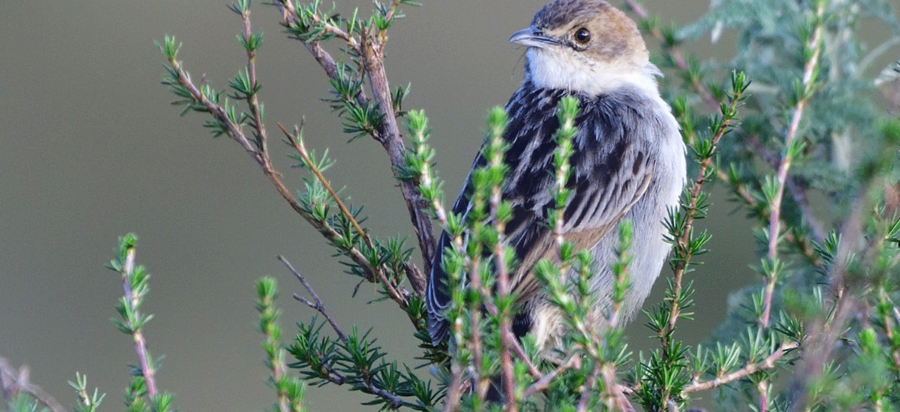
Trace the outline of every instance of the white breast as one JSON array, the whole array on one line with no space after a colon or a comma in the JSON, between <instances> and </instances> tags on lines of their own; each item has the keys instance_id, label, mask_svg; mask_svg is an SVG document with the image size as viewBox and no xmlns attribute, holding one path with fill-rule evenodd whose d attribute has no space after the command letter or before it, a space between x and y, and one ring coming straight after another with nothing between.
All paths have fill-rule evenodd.
<instances>
[{"instance_id":1,"label":"white breast","mask_svg":"<svg viewBox=\"0 0 900 412\"><path fill-rule=\"evenodd\" d=\"M661 74L655 66L649 63L646 67L636 68L632 65L627 65L623 63L607 62L586 59L581 56L566 49L550 47L551 48L529 48L527 53L528 63L528 75L535 86L582 92L589 95L599 95L626 85L630 85L645 91L651 95L658 95L658 88L654 77Z\"/></svg>"}]
</instances>

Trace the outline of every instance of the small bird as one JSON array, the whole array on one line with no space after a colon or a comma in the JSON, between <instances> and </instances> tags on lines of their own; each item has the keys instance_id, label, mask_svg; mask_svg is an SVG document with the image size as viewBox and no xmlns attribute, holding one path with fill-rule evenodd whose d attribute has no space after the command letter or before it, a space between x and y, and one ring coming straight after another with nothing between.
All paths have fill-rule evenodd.
<instances>
[{"instance_id":1,"label":"small bird","mask_svg":"<svg viewBox=\"0 0 900 412\"><path fill-rule=\"evenodd\" d=\"M648 295L671 248L663 239L667 208L676 206L686 180L685 147L671 109L660 96L655 77L663 75L649 60L648 50L635 23L620 11L601 0L553 0L536 13L529 27L514 33L508 41L527 47L524 80L507 104L508 124L503 138L508 145L505 159L509 172L501 196L512 205L512 218L505 226L508 243L514 250L518 266L511 271L510 280L519 310L512 325L515 336L533 335L541 349L558 347L564 323L558 310L552 305L532 272L539 259L556 257L557 247L552 230L548 228L548 210L555 206L551 192L554 182L554 135L559 127L557 104L566 95L578 99L577 134L573 140L574 152L570 159L572 173L566 187L572 191L563 210L565 240L574 242L578 249L590 249L596 266L591 291L601 304L590 319L602 327L604 306L612 291L611 265L615 260L619 222L631 220L633 230L632 262L629 268L630 287L621 312L626 320L634 315ZM434 344L447 340L449 326L444 315L450 299L441 262L445 248L451 247L451 240L446 231L441 237L428 280L426 296L430 334ZM467 211L473 183L470 175L452 210L461 215ZM474 161L473 170L487 163L480 153Z\"/></svg>"}]
</instances>

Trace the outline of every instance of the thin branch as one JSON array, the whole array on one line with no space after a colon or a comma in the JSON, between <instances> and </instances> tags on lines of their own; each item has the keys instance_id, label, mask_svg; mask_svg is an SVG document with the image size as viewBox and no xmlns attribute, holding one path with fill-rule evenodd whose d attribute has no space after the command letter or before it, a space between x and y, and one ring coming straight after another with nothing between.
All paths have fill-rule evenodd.
<instances>
[{"instance_id":1,"label":"thin branch","mask_svg":"<svg viewBox=\"0 0 900 412\"><path fill-rule=\"evenodd\" d=\"M468 342L472 357L471 363L475 370L476 383L475 388L476 394L479 400L484 400L491 380L491 376L484 376L483 365L483 351L481 331L482 319L482 308L483 294L472 294L473 299L470 303L468 310L469 314L470 332ZM477 291L482 290L481 275L473 269L469 278L469 287ZM458 250L463 250L461 245Z\"/></svg>"},{"instance_id":2,"label":"thin branch","mask_svg":"<svg viewBox=\"0 0 900 412\"><path fill-rule=\"evenodd\" d=\"M260 321L259 328L265 338L263 346L266 357L265 364L271 373L271 379L275 392L279 412L290 412L292 403L297 400L290 396L284 384L287 367L284 361L284 350L279 341L280 331L277 321L279 314L278 310L274 308L275 291L271 288L272 294L266 293L264 287L267 283L260 279L257 284L259 295L257 306Z\"/></svg>"},{"instance_id":3,"label":"thin branch","mask_svg":"<svg viewBox=\"0 0 900 412\"><path fill-rule=\"evenodd\" d=\"M377 250L367 231L362 228L358 221L332 187L330 183L312 161L301 139L297 137L299 134L296 130L292 136L279 122L278 126L285 136L289 143L302 158L304 162L324 187L347 220L349 220L354 228L365 243L368 248L372 250ZM385 285L392 297L403 295L403 290L397 290L393 283L390 282ZM407 261L403 263L405 270L411 270L418 271L416 267ZM388 278L384 277L385 281Z\"/></svg>"},{"instance_id":4,"label":"thin branch","mask_svg":"<svg viewBox=\"0 0 900 412\"><path fill-rule=\"evenodd\" d=\"M141 368L141 373L144 378L148 394L151 398L157 396L157 388L155 380L155 369L148 350L142 327L131 328L131 333L135 346L135 350L138 356ZM130 305L134 311L132 315L133 318L140 319L141 315L136 309L140 302L141 297L133 293L132 286L129 281L135 268L135 247L128 247L126 254L126 258L122 269L123 287L126 300L126 305ZM127 318L125 322L131 322Z\"/></svg>"},{"instance_id":5,"label":"thin branch","mask_svg":"<svg viewBox=\"0 0 900 412\"><path fill-rule=\"evenodd\" d=\"M333 35L342 40L352 49L359 54L363 52L360 44L356 38L339 27L335 26L324 20L317 14L312 14L311 17L316 24L321 24L326 33Z\"/></svg>"},{"instance_id":6,"label":"thin branch","mask_svg":"<svg viewBox=\"0 0 900 412\"><path fill-rule=\"evenodd\" d=\"M339 372L334 370L331 365L327 365L323 364L322 366L328 373L324 376L330 383L338 385L343 385L346 381L347 378ZM316 377L322 377L320 373L320 375Z\"/></svg>"},{"instance_id":7,"label":"thin branch","mask_svg":"<svg viewBox=\"0 0 900 412\"><path fill-rule=\"evenodd\" d=\"M815 27L806 46L813 51L810 58L806 61L801 82L801 89L803 94L799 96L786 133L784 142L785 154L782 158L778 168L776 177L777 185L777 190L770 204L769 235L767 256L770 262L775 262L778 253L777 249L781 223L780 218L782 199L793 155L792 150L802 117L807 106L812 93L812 89L822 47L823 17L825 10L825 1L820 1L817 5ZM758 321L761 328L767 328L769 323L774 288L778 277L771 273L767 278L764 295L764 307L763 312Z\"/></svg>"},{"instance_id":8,"label":"thin branch","mask_svg":"<svg viewBox=\"0 0 900 412\"><path fill-rule=\"evenodd\" d=\"M506 341L512 354L516 355L529 369L529 373L536 378L540 378L542 374L536 365L533 364L525 352L519 341L509 328L505 333L508 335ZM489 301L482 301L483 309L493 316L497 316L498 310L495 304ZM487 288L481 287L480 292L482 296L491 296L492 290Z\"/></svg>"},{"instance_id":9,"label":"thin branch","mask_svg":"<svg viewBox=\"0 0 900 412\"><path fill-rule=\"evenodd\" d=\"M803 220L810 228L813 236L817 242L822 242L825 238L825 231L821 223L815 216L810 206L807 196L805 188L798 183L795 179L789 178L786 183L788 191L800 210Z\"/></svg>"},{"instance_id":10,"label":"thin branch","mask_svg":"<svg viewBox=\"0 0 900 412\"><path fill-rule=\"evenodd\" d=\"M169 60L170 66L177 75L177 80L179 84L187 89L193 99L204 107L219 122L224 125L226 134L241 145L254 159L281 196L290 206L327 239L336 244L340 244L341 234L326 222L318 220L305 210L303 206L280 179L280 175L274 168L268 154L255 148L243 132L241 125L233 122L229 118L225 109L211 101L192 83L178 61L173 58ZM361 251L354 247L348 247L343 250L353 262L370 271L384 286L387 290L390 298L404 308L408 307L408 299L409 293L402 288L398 289L390 282L382 267L370 265L368 260ZM407 265L406 270L407 276L422 277L418 270ZM416 320L412 320L415 325Z\"/></svg>"},{"instance_id":11,"label":"thin branch","mask_svg":"<svg viewBox=\"0 0 900 412\"><path fill-rule=\"evenodd\" d=\"M848 323L859 311L856 300L850 292L843 293L843 279L846 274L843 267L837 266L831 273L832 280L831 284L840 295L827 315L818 319L809 327L807 335L810 337L804 344L803 362L794 369L795 376L802 377L795 382L791 391L791 401L792 407L789 411L810 410L808 386L812 383L819 381L825 368L829 365L832 353L837 346L836 342L847 332ZM842 245L846 252L850 252L848 247Z\"/></svg>"},{"instance_id":12,"label":"thin branch","mask_svg":"<svg viewBox=\"0 0 900 412\"><path fill-rule=\"evenodd\" d=\"M328 76L333 79L338 79L337 65L332 57L321 45L319 41L304 41L305 46L323 68ZM290 27L297 19L297 11L294 2L289 0L281 0L278 5L281 7L282 16L280 24L285 27ZM340 29L327 24L326 29L332 34L348 43L352 40L355 44L355 38ZM357 52L358 44L351 46ZM366 99L364 95L362 99Z\"/></svg>"},{"instance_id":13,"label":"thin branch","mask_svg":"<svg viewBox=\"0 0 900 412\"><path fill-rule=\"evenodd\" d=\"M346 343L347 337L341 330L337 324L327 311L324 304L315 291L305 278L296 270L284 256L278 254L277 259L285 265L288 269L301 283L313 299L313 303L297 294L292 295L297 300L303 302L323 315L329 323L341 341Z\"/></svg>"},{"instance_id":14,"label":"thin branch","mask_svg":"<svg viewBox=\"0 0 900 412\"><path fill-rule=\"evenodd\" d=\"M355 385L358 386L364 386L367 390L376 395L390 402L390 410L396 410L403 406L412 406L395 395L383 389L376 386L367 380L365 385Z\"/></svg>"},{"instance_id":15,"label":"thin branch","mask_svg":"<svg viewBox=\"0 0 900 412\"><path fill-rule=\"evenodd\" d=\"M742 98L743 89L734 91L729 106L721 108L723 117L718 129L710 140L711 150L708 156L700 159L698 171L689 190L689 200L685 208L686 219L679 235L674 240L674 247L678 249L679 254L682 258L678 260L673 271L673 298L670 302L670 310L667 325L661 333L666 347L680 315L679 299L681 295L683 276L690 262L691 254L690 248L693 225L697 215L702 189L709 176L709 172L714 166L714 159L713 154L720 140L731 128L735 121L734 114Z\"/></svg>"},{"instance_id":16,"label":"thin branch","mask_svg":"<svg viewBox=\"0 0 900 412\"><path fill-rule=\"evenodd\" d=\"M366 231L362 228L349 209L331 186L329 181L325 178L321 171L313 162L302 141L299 137L299 132L295 129L294 134L289 133L282 124L278 123L279 128L285 136L288 142L302 158L304 163L310 170L326 190L341 212L351 223L351 224L368 247L373 250L375 249L373 242Z\"/></svg>"},{"instance_id":17,"label":"thin branch","mask_svg":"<svg viewBox=\"0 0 900 412\"><path fill-rule=\"evenodd\" d=\"M448 387L443 412L454 412L458 410L462 392L461 385L464 383L462 377L464 373L464 368L457 356L453 356L450 368L451 378ZM456 322L453 324L454 330L454 337L462 337L462 322Z\"/></svg>"},{"instance_id":18,"label":"thin branch","mask_svg":"<svg viewBox=\"0 0 900 412\"><path fill-rule=\"evenodd\" d=\"M378 104L378 109L382 116L382 121L379 131L380 141L387 152L395 178L399 176L399 171L405 163L404 154L406 150L393 109L393 100L384 66L384 44L375 39L363 36L364 52L361 56L368 76L373 98ZM429 272L434 257L436 244L432 230L431 219L424 209L424 202L413 181L400 181L400 188L408 210L423 258L426 273ZM424 276L420 279L409 279L415 289L421 293L425 288Z\"/></svg>"},{"instance_id":19,"label":"thin branch","mask_svg":"<svg viewBox=\"0 0 900 412\"><path fill-rule=\"evenodd\" d=\"M536 378L540 379L542 375L540 371L527 355L517 339L516 339L511 330L506 331L510 335L507 340L508 342L512 342L510 349L528 368L530 374Z\"/></svg>"},{"instance_id":20,"label":"thin branch","mask_svg":"<svg viewBox=\"0 0 900 412\"><path fill-rule=\"evenodd\" d=\"M395 178L399 176L399 170L404 164L405 148L393 108L393 101L384 67L384 43L386 39L385 35L375 36L365 32L360 39L322 20L317 16L313 16L317 23L324 23L325 30L341 39L352 48L362 61L364 70L368 75L374 101L377 105L382 118L382 124L378 131L371 136L382 145L388 155ZM399 185L407 207L423 258L424 274L430 271L436 245L431 225L431 220L424 210L424 202L411 181L400 181ZM321 46L317 41L304 41L305 46L332 79L340 79L335 60ZM415 292L420 295L424 294L426 283L424 275L413 266L406 266L405 270L407 277ZM291 1L282 1L282 25L288 27L296 20L297 12ZM370 100L362 92L357 98L360 103L366 103Z\"/></svg>"},{"instance_id":21,"label":"thin branch","mask_svg":"<svg viewBox=\"0 0 900 412\"><path fill-rule=\"evenodd\" d=\"M567 370L573 368L579 368L581 359L580 356L576 354L571 354L565 361L552 371L542 376L536 381L526 388L522 395L522 399L527 399L537 393L546 391L551 383L561 374Z\"/></svg>"},{"instance_id":22,"label":"thin branch","mask_svg":"<svg viewBox=\"0 0 900 412\"><path fill-rule=\"evenodd\" d=\"M450 234L448 214L442 203L442 193L439 182L433 176L428 158L429 148L426 142L426 128L423 120L422 126L411 130L411 139L415 157L422 161L418 176L419 192L432 194L431 201L432 209L441 228ZM464 339L462 315L464 308L460 305L453 308L454 320L450 326L457 355L466 343L470 346L473 359L472 363L475 368L475 375L480 378L482 374L481 367L481 338L479 333L471 333L468 340ZM458 410L460 397L463 392L463 385L472 381L463 381L464 366L460 361L461 356L451 356L448 366L451 377L449 382L443 410L447 412ZM478 331L483 310L477 307L469 312L471 329ZM456 235L451 238L453 248L458 253L465 254L462 236ZM484 399L488 387L481 384L480 380L474 384L477 398ZM472 276L469 287L476 291L481 291L480 276ZM457 279L457 273L448 273L449 279ZM482 296L479 292L472 295L476 300ZM472 262L466 262L467 268Z\"/></svg>"},{"instance_id":23,"label":"thin branch","mask_svg":"<svg viewBox=\"0 0 900 412\"><path fill-rule=\"evenodd\" d=\"M243 133L241 125L233 122L229 119L227 111L222 107L209 100L204 93L199 90L193 83L183 69L181 63L172 56L168 61L170 66L177 74L177 79L178 83L189 91L193 99L200 104L218 121L226 126L226 134L241 145L247 153L251 155L256 162L261 166L265 166L262 156L255 147Z\"/></svg>"},{"instance_id":24,"label":"thin branch","mask_svg":"<svg viewBox=\"0 0 900 412\"><path fill-rule=\"evenodd\" d=\"M256 52L255 48L247 47L247 75L250 85L249 93L247 96L247 101L251 115L253 119L253 126L256 131L256 135L259 151L263 154L267 154L267 135L264 123L262 117L262 111L259 103L258 94L258 85L255 62ZM253 36L249 8L241 13L241 17L243 22L243 35L245 44L251 44ZM267 161L269 160L268 156L262 156Z\"/></svg>"},{"instance_id":25,"label":"thin branch","mask_svg":"<svg viewBox=\"0 0 900 412\"><path fill-rule=\"evenodd\" d=\"M763 411L767 410L769 403L769 397L770 383L768 379L762 379L755 385L759 396L757 404L757 410Z\"/></svg>"},{"instance_id":26,"label":"thin branch","mask_svg":"<svg viewBox=\"0 0 900 412\"><path fill-rule=\"evenodd\" d=\"M761 210L761 203L750 191L744 183L740 182L733 182L727 172L720 170L716 170L716 178L720 181L729 184L732 191L738 200L742 202L750 209L760 213L760 219L767 221L769 220L769 210ZM806 237L798 237L792 232L784 232L781 235L784 240L795 245L800 253L807 259L808 263L819 269L824 269L824 266L819 255L815 250Z\"/></svg>"},{"instance_id":27,"label":"thin branch","mask_svg":"<svg viewBox=\"0 0 900 412\"><path fill-rule=\"evenodd\" d=\"M502 186L498 183L491 186L490 205L490 215L497 232L497 239L493 249L497 279L497 300L506 300L511 293L510 275L505 252L507 243L505 233L505 223L498 215L498 211L502 202ZM500 360L501 378L505 400L504 411L518 412L517 402L515 395L515 377L513 367L513 362L510 349L515 341L511 327L511 313L508 305L503 305L505 309L498 314L501 345L500 352ZM493 169L503 169L503 156L501 145L497 143L501 138L502 129L506 125L502 125L499 130L493 130L491 143L493 147L489 167ZM473 271L473 278L479 277L478 271ZM478 334L479 330L473 330L473 334Z\"/></svg>"},{"instance_id":28,"label":"thin branch","mask_svg":"<svg viewBox=\"0 0 900 412\"><path fill-rule=\"evenodd\" d=\"M50 409L53 412L67 412L67 409L39 386L30 382L30 371L28 367L24 365L17 369L13 367L7 359L0 357L0 388L4 397L8 399L20 392L25 393L32 397L39 403Z\"/></svg>"},{"instance_id":29,"label":"thin branch","mask_svg":"<svg viewBox=\"0 0 900 412\"><path fill-rule=\"evenodd\" d=\"M633 407L629 401L626 393L627 389L624 385L617 383L615 364L612 362L605 362L595 373L601 375L604 381L604 391L607 397L606 402L608 409L616 411L634 411Z\"/></svg>"},{"instance_id":30,"label":"thin branch","mask_svg":"<svg viewBox=\"0 0 900 412\"><path fill-rule=\"evenodd\" d=\"M385 16L385 21L390 22L394 19L394 16L400 4L400 0L392 0L391 5L388 10L389 10L387 14Z\"/></svg>"},{"instance_id":31,"label":"thin branch","mask_svg":"<svg viewBox=\"0 0 900 412\"><path fill-rule=\"evenodd\" d=\"M718 377L709 381L697 382L693 382L684 388L684 393L691 393L716 388L730 383L748 376L759 371L774 368L776 362L792 350L799 348L798 342L784 342L777 350L762 361L757 363L750 363L738 370Z\"/></svg>"},{"instance_id":32,"label":"thin branch","mask_svg":"<svg viewBox=\"0 0 900 412\"><path fill-rule=\"evenodd\" d=\"M285 135L289 143L302 158L304 162L326 189L341 211L342 214L349 220L366 244L372 250L377 250L367 233L361 227L353 215L339 197L322 173L311 160L307 151L296 131L293 135L289 134L279 122L278 126ZM366 267L370 267L374 273L375 276L387 291L389 296L404 307L408 305L407 298L386 275L386 267L383 265L374 266L367 263Z\"/></svg>"},{"instance_id":33,"label":"thin branch","mask_svg":"<svg viewBox=\"0 0 900 412\"><path fill-rule=\"evenodd\" d=\"M277 259L283 263L295 276L301 283L313 299L313 302L297 294L292 295L295 299L305 304L314 309L324 316L341 341L346 344L347 340L346 336L342 331L334 320L327 311L324 304L319 296L305 278L282 255L278 255ZM367 376L363 378L363 383L357 383L353 386L361 389L363 388L373 394L387 400L390 404L390 409L395 410L400 407L408 404L397 396L384 389L376 386ZM329 365L323 365L329 372L326 377L329 382L339 385L346 383L346 377L335 371Z\"/></svg>"},{"instance_id":34,"label":"thin branch","mask_svg":"<svg viewBox=\"0 0 900 412\"><path fill-rule=\"evenodd\" d=\"M870 291L857 290L852 283L853 275L847 271L850 267L853 272L878 265L875 260L881 259L883 248L877 244L886 240L885 236L866 236L868 223L871 216L873 201L869 196L857 195L841 228L840 239L859 239L869 237L868 242L841 241L834 255L833 264L829 267L828 284L834 299L829 307L820 309L820 313L810 326L804 328L806 338L802 363L795 368L795 374L803 378L795 381L792 387L791 410L808 410L817 399L809 399L809 386L818 383L833 358L832 354L840 345L836 342L843 340L851 323L858 322L861 313L866 313L872 303L861 297ZM859 190L859 193L871 193L872 187L878 187L882 182L871 177ZM860 255L862 259L855 261ZM895 311L896 307L890 309Z\"/></svg>"},{"instance_id":35,"label":"thin branch","mask_svg":"<svg viewBox=\"0 0 900 412\"><path fill-rule=\"evenodd\" d=\"M712 157L701 160L696 177L689 193L689 201L685 208L686 214L686 221L680 234L675 240L674 246L679 249L680 254L685 257L677 261L673 274L673 298L670 303L670 313L666 329L662 331L664 340L668 341L670 332L674 330L680 314L679 299L681 292L684 273L690 262L690 245L693 225L698 211L698 205L703 186L706 181L707 171L712 165ZM727 129L723 127L713 136L713 146L716 145Z\"/></svg>"},{"instance_id":36,"label":"thin branch","mask_svg":"<svg viewBox=\"0 0 900 412\"><path fill-rule=\"evenodd\" d=\"M590 396L593 391L599 371L596 365L592 373L588 375L583 385L583 386L579 402L576 411L579 412L586 412L588 407L588 401L590 400L591 396Z\"/></svg>"},{"instance_id":37,"label":"thin branch","mask_svg":"<svg viewBox=\"0 0 900 412\"><path fill-rule=\"evenodd\" d=\"M817 242L823 242L825 237L825 231L822 224L812 211L807 197L805 188L792 176L788 176L786 182L787 188L796 204L800 210L803 220L809 227L812 232L814 237ZM781 158L770 149L764 146L759 137L754 135L746 139L755 152L769 165L777 171L780 166Z\"/></svg>"}]
</instances>

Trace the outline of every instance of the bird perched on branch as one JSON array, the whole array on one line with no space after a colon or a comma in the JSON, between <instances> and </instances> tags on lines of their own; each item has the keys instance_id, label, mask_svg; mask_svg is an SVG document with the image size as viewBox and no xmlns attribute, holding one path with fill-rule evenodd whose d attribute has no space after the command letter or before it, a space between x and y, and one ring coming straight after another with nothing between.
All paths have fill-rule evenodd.
<instances>
[{"instance_id":1,"label":"bird perched on branch","mask_svg":"<svg viewBox=\"0 0 900 412\"><path fill-rule=\"evenodd\" d=\"M556 257L557 249L553 231L547 226L548 210L554 208L554 135L560 126L556 107L563 96L574 96L580 104L570 164L572 171L566 187L572 191L563 210L565 239L591 251L596 265L591 289L600 302L607 301L613 287L610 265L616 261L614 249L619 241L617 227L624 219L632 222L633 238L630 286L621 313L629 319L645 301L671 248L663 239L667 208L676 206L686 178L685 148L670 107L660 98L656 78L662 73L650 62L647 48L635 23L623 13L601 0L554 0L538 11L529 27L513 34L509 41L527 47L524 82L507 103L508 125L503 138L508 145L505 157L509 172L502 190L503 199L510 202L514 213L504 229L510 246L514 249L518 265L510 274L511 290L518 295L519 311L514 320L513 331L519 337L532 333L542 348L558 346L564 323L532 272L539 259ZM452 247L448 233L442 235L429 277L426 296L431 338L436 344L448 338L448 324L443 314L450 301L441 261L445 248ZM452 211L466 214L473 183L471 174ZM486 165L486 159L478 154L472 169ZM592 320L601 323L604 316L599 307Z\"/></svg>"}]
</instances>

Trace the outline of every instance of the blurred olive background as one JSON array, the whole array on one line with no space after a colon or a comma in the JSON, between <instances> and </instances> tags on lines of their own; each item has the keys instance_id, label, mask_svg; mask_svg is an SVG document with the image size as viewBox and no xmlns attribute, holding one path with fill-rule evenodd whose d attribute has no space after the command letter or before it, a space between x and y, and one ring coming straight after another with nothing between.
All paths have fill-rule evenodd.
<instances>
[{"instance_id":1,"label":"blurred olive background","mask_svg":"<svg viewBox=\"0 0 900 412\"><path fill-rule=\"evenodd\" d=\"M31 368L31 378L68 406L74 402L74 392L66 383L80 371L107 396L103 410L119 409L130 365L136 361L131 342L109 322L121 290L120 276L102 267L112 258L117 237L131 230L139 235L137 258L153 275L145 311L156 315L145 331L153 354L166 356L157 380L162 388L176 393L176 406L183 410L262 410L275 400L266 385L259 334L255 331L254 280L264 274L279 278L285 341L293 335L295 322L307 322L314 312L289 297L303 289L274 257L282 253L307 276L345 331L355 324L372 332L397 360L410 362L417 351L410 324L391 302L368 303L378 296L371 285L363 283L356 298L350 298L357 279L344 274L320 235L293 213L239 146L226 138L212 139L201 125L205 118L195 113L182 118L161 81L163 58L152 43L171 33L184 45L179 56L196 81L203 75L220 90L245 62L236 37L241 23L222 0L93 1L85 2L0 2L0 201L0 356ZM503 104L522 79L523 50L507 43L510 34L526 25L545 0L497 0L489 1L426 1L424 8L405 7L406 16L391 32L387 64L392 85L413 84L406 108L424 108L430 117L438 165L449 198L456 195L482 139L487 108ZM326 174L356 204L366 204L367 225L376 236L411 235L408 216L380 145L368 139L348 143L337 119L319 99L327 96L327 78L300 43L281 34L275 9L257 2L253 9L254 25L266 33L258 64L274 157L287 182L299 190L302 175L289 167L287 147L279 146L275 123L295 124L305 117L308 146L321 150L329 147L338 164ZM709 224L714 237L713 252L701 259L708 262L692 276L697 287L696 321L684 321L678 333L696 345L723 319L728 292L756 281L747 266L755 261L750 226L718 190ZM306 404L311 411L373 410L359 405L367 397L338 388L309 388ZM706 0L675 1L647 0L650 13L681 24L693 21L709 7ZM734 51L733 35L716 44L694 44L691 50L705 57L713 53L725 60ZM655 345L641 319L631 325L629 338L634 350L645 350ZM349 16L355 5L369 11L369 2L340 0L337 11ZM665 281L661 281L648 304L659 300Z\"/></svg>"}]
</instances>

